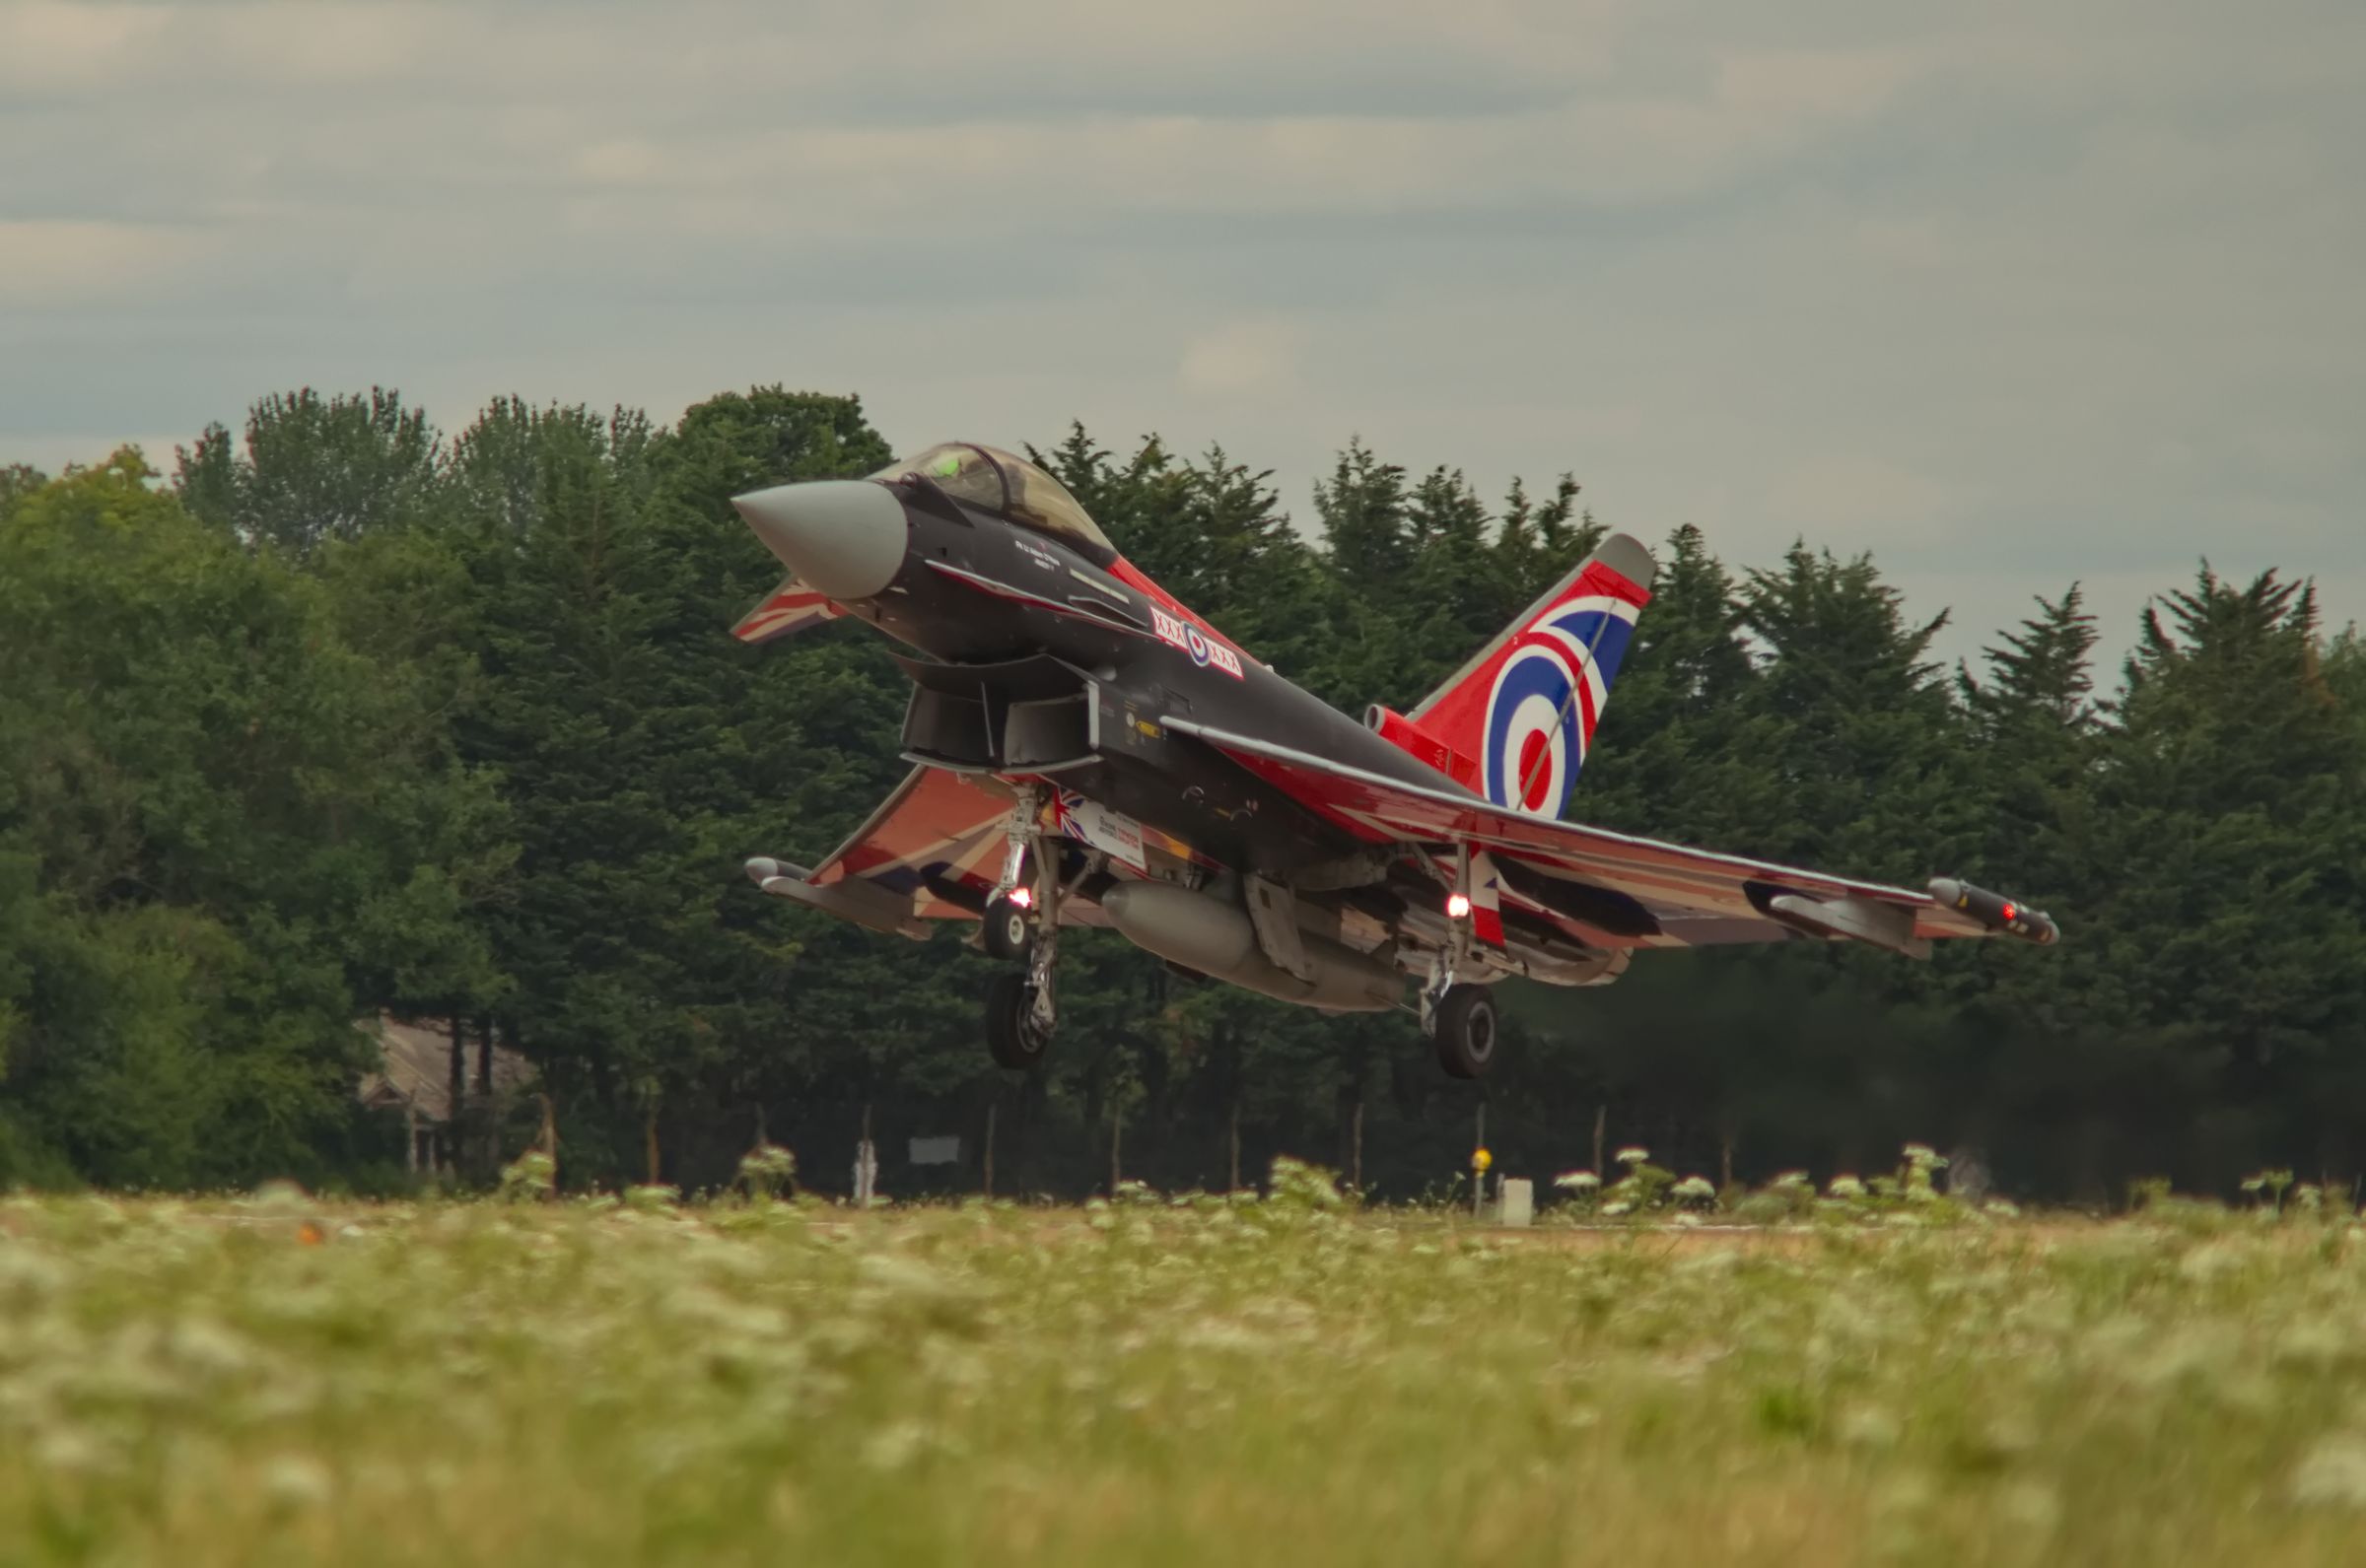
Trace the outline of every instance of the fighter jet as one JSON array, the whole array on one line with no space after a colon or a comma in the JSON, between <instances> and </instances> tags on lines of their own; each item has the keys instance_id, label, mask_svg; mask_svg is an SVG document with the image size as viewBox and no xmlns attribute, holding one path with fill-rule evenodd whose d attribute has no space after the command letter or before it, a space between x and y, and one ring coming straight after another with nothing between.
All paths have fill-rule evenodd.
<instances>
[{"instance_id":1,"label":"fighter jet","mask_svg":"<svg viewBox=\"0 0 2366 1568\"><path fill-rule=\"evenodd\" d=\"M1914 891L1635 838L1563 819L1655 576L1651 554L1626 534L1611 535L1410 714L1372 706L1359 724L1278 674L1129 563L1052 474L1011 452L966 443L937 445L864 479L787 484L734 498L733 507L791 574L734 631L757 644L850 617L905 646L892 655L913 684L900 740L913 771L853 836L809 868L767 856L746 862L759 888L879 931L923 939L937 920L978 921L973 940L1008 967L987 989L984 1034L994 1060L1010 1069L1039 1066L1055 1037L1059 937L1071 925L1108 926L1188 978L1221 982L1324 1011L1416 1011L1446 1074L1480 1078L1499 1056L1494 985L1511 976L1567 988L1611 984L1640 950L1777 940L1855 941L1919 959L1938 938L2006 936L2050 945L2058 931L2047 915L1955 878Z\"/></svg>"}]
</instances>

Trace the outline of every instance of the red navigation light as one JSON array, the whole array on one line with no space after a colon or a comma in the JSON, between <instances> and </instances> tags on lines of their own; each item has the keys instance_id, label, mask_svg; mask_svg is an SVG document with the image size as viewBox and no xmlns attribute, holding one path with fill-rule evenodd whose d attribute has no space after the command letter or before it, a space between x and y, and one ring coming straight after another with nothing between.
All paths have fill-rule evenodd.
<instances>
[{"instance_id":1,"label":"red navigation light","mask_svg":"<svg viewBox=\"0 0 2366 1568\"><path fill-rule=\"evenodd\" d=\"M2018 920L2019 913L2017 907L2014 903L2007 901L2001 907L2001 918L2005 923L2010 924Z\"/></svg>"},{"instance_id":2,"label":"red navigation light","mask_svg":"<svg viewBox=\"0 0 2366 1568\"><path fill-rule=\"evenodd\" d=\"M1023 884L1012 889L1008 896L1009 902L1017 908L1024 909L1031 907L1033 900L1031 888Z\"/></svg>"},{"instance_id":3,"label":"red navigation light","mask_svg":"<svg viewBox=\"0 0 2366 1568\"><path fill-rule=\"evenodd\" d=\"M1459 892L1450 895L1446 903L1446 913L1450 919L1459 920L1469 916L1471 908L1469 897Z\"/></svg>"}]
</instances>

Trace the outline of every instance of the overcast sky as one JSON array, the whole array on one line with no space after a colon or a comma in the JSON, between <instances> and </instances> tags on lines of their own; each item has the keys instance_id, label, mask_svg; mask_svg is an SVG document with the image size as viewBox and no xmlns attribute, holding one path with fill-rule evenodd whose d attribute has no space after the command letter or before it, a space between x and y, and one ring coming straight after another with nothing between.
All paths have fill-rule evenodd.
<instances>
[{"instance_id":1,"label":"overcast sky","mask_svg":"<svg viewBox=\"0 0 2366 1568\"><path fill-rule=\"evenodd\" d=\"M1154 7L1061 0L826 0L822 3L60 5L0 0L0 460L91 460L135 438L168 469L173 445L272 388L397 386L452 431L491 395L642 405L664 419L711 391L757 382L859 392L891 443L1053 441L1076 416L1113 444L1149 429L1273 469L1302 519L1311 479L1354 432L1395 462L1462 466L1485 492L1573 469L1598 516L1653 541L1688 519L1732 563L1767 563L1792 538L1874 554L1921 614L1954 605L1962 653L2073 578L2086 579L2116 651L2146 592L2185 582L2203 553L2226 573L2313 572L2335 622L2366 614L2366 6L2351 0L1794 1L1778 6L1664 0L1198 0Z\"/></svg>"}]
</instances>

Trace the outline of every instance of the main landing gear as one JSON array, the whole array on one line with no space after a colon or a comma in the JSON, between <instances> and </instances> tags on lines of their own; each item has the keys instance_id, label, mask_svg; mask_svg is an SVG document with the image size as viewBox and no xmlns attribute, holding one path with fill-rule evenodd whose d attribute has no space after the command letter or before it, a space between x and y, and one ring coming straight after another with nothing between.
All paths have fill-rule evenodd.
<instances>
[{"instance_id":1,"label":"main landing gear","mask_svg":"<svg viewBox=\"0 0 2366 1568\"><path fill-rule=\"evenodd\" d=\"M1450 903L1451 936L1435 953L1421 998L1421 1019L1445 1074L1472 1081L1486 1075L1497 1054L1498 1033L1496 1010L1489 988L1460 979L1471 968L1473 931L1471 921L1472 856L1466 844L1459 852L1454 885L1459 908Z\"/></svg>"},{"instance_id":2,"label":"main landing gear","mask_svg":"<svg viewBox=\"0 0 2366 1568\"><path fill-rule=\"evenodd\" d=\"M986 1027L989 1050L997 1066L1023 1071L1033 1069L1045 1059L1052 1039L1052 1028L1039 1023L1036 1017L1037 990L1025 972L1011 971L996 975L988 986Z\"/></svg>"},{"instance_id":3,"label":"main landing gear","mask_svg":"<svg viewBox=\"0 0 2366 1568\"><path fill-rule=\"evenodd\" d=\"M1058 1022L1053 992L1062 895L1057 854L1050 852L1040 821L1040 794L1031 786L1021 786L1007 828L1007 849L1001 876L985 907L982 940L987 953L999 959L1024 962L1021 970L997 975L987 989L986 1034L990 1052L998 1066L1030 1071L1045 1059ZM1031 886L1019 882L1031 852L1035 878Z\"/></svg>"},{"instance_id":4,"label":"main landing gear","mask_svg":"<svg viewBox=\"0 0 2366 1568\"><path fill-rule=\"evenodd\" d=\"M1496 1006L1488 987L1466 983L1450 984L1433 1000L1427 990L1424 996L1425 1027L1434 1047L1440 1066L1450 1076L1473 1081L1485 1075L1496 1059L1498 1036Z\"/></svg>"}]
</instances>

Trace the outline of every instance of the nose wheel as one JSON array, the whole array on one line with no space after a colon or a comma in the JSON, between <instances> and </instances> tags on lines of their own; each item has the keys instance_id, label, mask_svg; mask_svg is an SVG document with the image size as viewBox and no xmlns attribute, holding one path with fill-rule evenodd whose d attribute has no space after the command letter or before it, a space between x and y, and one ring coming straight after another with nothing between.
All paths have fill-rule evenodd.
<instances>
[{"instance_id":1,"label":"nose wheel","mask_svg":"<svg viewBox=\"0 0 2366 1568\"><path fill-rule=\"evenodd\" d=\"M1026 958L1033 928L1027 909L1011 897L1006 896L992 901L985 910L982 940L986 953L999 960L1015 961Z\"/></svg>"}]
</instances>

